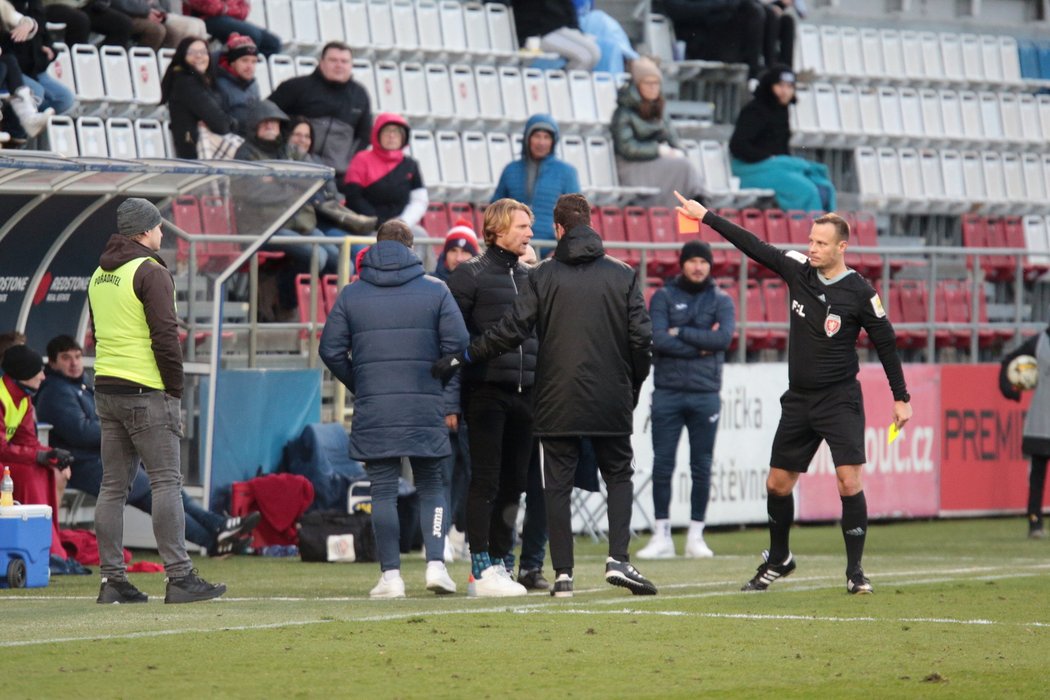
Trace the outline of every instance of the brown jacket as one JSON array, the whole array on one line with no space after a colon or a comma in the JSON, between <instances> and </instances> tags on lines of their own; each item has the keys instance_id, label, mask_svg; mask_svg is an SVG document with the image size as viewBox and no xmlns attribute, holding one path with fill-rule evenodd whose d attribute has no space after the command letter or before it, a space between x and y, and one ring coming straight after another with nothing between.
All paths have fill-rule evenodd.
<instances>
[{"instance_id":1,"label":"brown jacket","mask_svg":"<svg viewBox=\"0 0 1050 700\"><path fill-rule=\"evenodd\" d=\"M174 298L174 281L171 273L162 259L147 247L123 235L113 234L100 257L100 265L103 270L112 271L134 259L148 256L152 260L139 266L133 278L133 288L136 295L143 303L146 321L149 327L154 356L167 394L181 398L183 391L183 363ZM134 382L116 377L96 376L96 390L107 385L138 386Z\"/></svg>"}]
</instances>

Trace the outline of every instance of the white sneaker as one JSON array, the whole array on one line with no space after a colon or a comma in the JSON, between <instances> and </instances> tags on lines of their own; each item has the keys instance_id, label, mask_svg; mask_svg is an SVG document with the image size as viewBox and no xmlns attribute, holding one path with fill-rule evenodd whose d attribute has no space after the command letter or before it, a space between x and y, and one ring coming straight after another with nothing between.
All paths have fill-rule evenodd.
<instances>
[{"instance_id":1,"label":"white sneaker","mask_svg":"<svg viewBox=\"0 0 1050 700\"><path fill-rule=\"evenodd\" d=\"M685 549L685 556L689 558L710 558L714 556L713 552L706 544L703 538L687 538Z\"/></svg>"},{"instance_id":2,"label":"white sneaker","mask_svg":"<svg viewBox=\"0 0 1050 700\"><path fill-rule=\"evenodd\" d=\"M378 583L370 592L370 598L375 599L400 599L405 598L405 585L403 579L399 576L392 579L386 579L382 575Z\"/></svg>"},{"instance_id":3,"label":"white sneaker","mask_svg":"<svg viewBox=\"0 0 1050 700\"><path fill-rule=\"evenodd\" d=\"M636 553L636 557L645 560L674 558L676 554L673 539L668 535L654 534L647 545Z\"/></svg>"},{"instance_id":4,"label":"white sneaker","mask_svg":"<svg viewBox=\"0 0 1050 700\"><path fill-rule=\"evenodd\" d=\"M449 575L447 569L443 566L428 566L425 573L426 589L432 591L438 595L453 594L457 591L457 587L455 583Z\"/></svg>"},{"instance_id":5,"label":"white sneaker","mask_svg":"<svg viewBox=\"0 0 1050 700\"><path fill-rule=\"evenodd\" d=\"M446 549L446 561L448 561L447 554L450 548L452 555L456 561L470 561L470 552L465 533L454 526L448 530Z\"/></svg>"},{"instance_id":6,"label":"white sneaker","mask_svg":"<svg viewBox=\"0 0 1050 700\"><path fill-rule=\"evenodd\" d=\"M500 570L507 571L501 564L496 564L484 570L479 577L474 579L468 586L468 597L504 597L527 596L527 589L508 576L501 575Z\"/></svg>"},{"instance_id":7,"label":"white sneaker","mask_svg":"<svg viewBox=\"0 0 1050 700\"><path fill-rule=\"evenodd\" d=\"M444 539L443 561L446 563L451 563L456 560L454 547L447 535Z\"/></svg>"}]
</instances>

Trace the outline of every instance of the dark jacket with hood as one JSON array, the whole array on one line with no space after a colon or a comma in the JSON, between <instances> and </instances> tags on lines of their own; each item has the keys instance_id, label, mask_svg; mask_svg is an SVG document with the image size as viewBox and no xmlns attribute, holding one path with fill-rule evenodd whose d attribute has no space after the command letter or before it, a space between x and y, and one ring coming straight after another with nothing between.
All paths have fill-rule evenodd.
<instances>
[{"instance_id":1,"label":"dark jacket with hood","mask_svg":"<svg viewBox=\"0 0 1050 700\"><path fill-rule=\"evenodd\" d=\"M410 128L402 116L385 112L377 118L371 132L371 151L362 151L355 156L347 173L343 191L346 197L346 206L354 211L367 216L376 216L379 224L400 216L408 204L413 190L425 188L418 162L405 154L399 162L381 176L373 179L375 171L361 166L363 162L377 159L377 154L384 152L379 141L379 133L384 126L395 123L403 128L407 145Z\"/></svg>"},{"instance_id":2,"label":"dark jacket with hood","mask_svg":"<svg viewBox=\"0 0 1050 700\"><path fill-rule=\"evenodd\" d=\"M133 279L133 291L143 305L146 322L149 328L153 352L166 393L180 399L183 392L183 361L178 329L178 320L174 300L175 290L172 274L159 254L126 236L114 233L110 238L100 257L99 266L106 271L113 271L134 259L148 256L151 260L137 267ZM138 387L137 383L120 378L98 375L95 381L96 388L101 391L101 387L112 385Z\"/></svg>"},{"instance_id":3,"label":"dark jacket with hood","mask_svg":"<svg viewBox=\"0 0 1050 700\"><path fill-rule=\"evenodd\" d=\"M176 157L184 159L197 159L198 122L202 122L215 134L225 134L235 130L236 124L223 107L223 99L221 93L200 74L195 71L172 66L172 75L170 79L170 87L163 100L168 106L175 153Z\"/></svg>"},{"instance_id":4,"label":"dark jacket with hood","mask_svg":"<svg viewBox=\"0 0 1050 700\"><path fill-rule=\"evenodd\" d=\"M755 163L777 155L790 155L789 145L791 134L788 107L781 104L771 89L779 80L782 72L792 72L788 66L779 65L773 67L762 76L755 90L753 99L743 107L738 117L729 145L730 152L733 157L748 163Z\"/></svg>"},{"instance_id":5,"label":"dark jacket with hood","mask_svg":"<svg viewBox=\"0 0 1050 700\"><path fill-rule=\"evenodd\" d=\"M96 412L94 388L85 381L85 377L72 378L45 366L45 378L35 399L38 419L52 425L49 437L50 445L70 451L77 462L100 460L101 431L100 420Z\"/></svg>"},{"instance_id":6,"label":"dark jacket with hood","mask_svg":"<svg viewBox=\"0 0 1050 700\"><path fill-rule=\"evenodd\" d=\"M481 335L489 328L497 324L528 284L529 268L518 261L518 256L493 244L486 249L485 253L460 264L449 278L449 287L462 313L472 340ZM520 390L533 387L536 362L537 342L534 336L530 336L517 348L506 352L485 362L470 365L463 370L464 384L493 383Z\"/></svg>"},{"instance_id":7,"label":"dark jacket with hood","mask_svg":"<svg viewBox=\"0 0 1050 700\"><path fill-rule=\"evenodd\" d=\"M558 158L554 153L559 137L559 130L556 122L550 115L537 114L530 117L525 125L521 159L509 163L501 174L491 201L503 198L511 198L527 205L532 209L535 219L533 226L534 236L539 239L554 240L553 210L558 198L564 194L577 193L581 191L578 174L574 166ZM531 159L528 146L530 136L537 130L549 131L553 136L552 153L538 162ZM530 186L530 168L536 169Z\"/></svg>"},{"instance_id":8,"label":"dark jacket with hood","mask_svg":"<svg viewBox=\"0 0 1050 700\"><path fill-rule=\"evenodd\" d=\"M534 435L543 436L630 435L633 431L633 408L636 396L650 369L652 328L636 273L626 264L606 255L599 235L588 226L577 226L559 240L553 258L542 261L532 271L521 296L499 322L470 344L467 363L488 360L524 342L535 330L538 346L534 392Z\"/></svg>"},{"instance_id":9,"label":"dark jacket with hood","mask_svg":"<svg viewBox=\"0 0 1050 700\"><path fill-rule=\"evenodd\" d=\"M612 118L610 128L613 140L615 154L626 161L650 161L659 157L659 144L663 142L674 148L681 148L677 133L666 114L658 118L645 120L638 110L643 103L639 92L632 80L620 87L617 98L617 107Z\"/></svg>"},{"instance_id":10,"label":"dark jacket with hood","mask_svg":"<svg viewBox=\"0 0 1050 700\"><path fill-rule=\"evenodd\" d=\"M355 413L350 439L350 456L361 461L401 457L437 457L450 455L449 431L446 426L447 404L441 381L430 376L431 364L444 355L461 352L469 339L461 314L445 284L425 274L420 260L410 249L395 241L380 241L369 248L362 260L359 281L344 287L326 321L318 352L328 369L355 395Z\"/></svg>"},{"instance_id":11,"label":"dark jacket with hood","mask_svg":"<svg viewBox=\"0 0 1050 700\"><path fill-rule=\"evenodd\" d=\"M368 146L367 136L372 130L372 116L370 99L364 87L352 79L345 83L332 82L324 78L319 68L309 75L292 78L281 83L268 98L288 114L304 116L310 120L314 128L314 140L311 151L323 158L324 162L340 174L345 173L349 163L354 154Z\"/></svg>"},{"instance_id":12,"label":"dark jacket with hood","mask_svg":"<svg viewBox=\"0 0 1050 700\"><path fill-rule=\"evenodd\" d=\"M218 67L215 72L215 82L217 90L222 96L224 109L238 124L238 133L246 135L252 132L247 125L250 111L260 100L259 86L256 79L246 80L234 73L227 59L227 54L223 52L217 56L213 55L212 60L216 62Z\"/></svg>"},{"instance_id":13,"label":"dark jacket with hood","mask_svg":"<svg viewBox=\"0 0 1050 700\"><path fill-rule=\"evenodd\" d=\"M724 356L731 343L735 327L734 304L730 297L708 278L698 286L679 275L655 293L650 303L650 310L653 326L653 346L654 383L656 388L692 392L718 392L721 388ZM670 335L669 328L678 328L677 335ZM713 331L715 323L720 327Z\"/></svg>"}]
</instances>

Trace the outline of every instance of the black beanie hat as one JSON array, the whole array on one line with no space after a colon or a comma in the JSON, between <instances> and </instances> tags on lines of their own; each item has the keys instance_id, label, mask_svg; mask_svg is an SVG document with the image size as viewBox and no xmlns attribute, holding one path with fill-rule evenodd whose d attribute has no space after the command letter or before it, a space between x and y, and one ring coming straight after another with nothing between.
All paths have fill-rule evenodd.
<instances>
[{"instance_id":1,"label":"black beanie hat","mask_svg":"<svg viewBox=\"0 0 1050 700\"><path fill-rule=\"evenodd\" d=\"M703 241L695 240L691 240L683 245L679 257L679 261L680 265L684 265L685 261L697 257L705 259L709 264L713 264L713 259L712 250L709 244Z\"/></svg>"},{"instance_id":2,"label":"black beanie hat","mask_svg":"<svg viewBox=\"0 0 1050 700\"><path fill-rule=\"evenodd\" d=\"M42 356L27 346L20 344L9 347L4 353L0 368L4 373L17 381L26 381L36 376L42 371L44 364Z\"/></svg>"}]
</instances>

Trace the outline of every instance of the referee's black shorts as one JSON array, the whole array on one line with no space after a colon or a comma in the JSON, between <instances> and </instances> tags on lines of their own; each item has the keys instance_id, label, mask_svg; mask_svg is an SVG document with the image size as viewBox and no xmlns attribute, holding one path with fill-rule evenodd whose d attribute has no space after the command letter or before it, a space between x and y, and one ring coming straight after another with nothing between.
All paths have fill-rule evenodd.
<instances>
[{"instance_id":1,"label":"referee's black shorts","mask_svg":"<svg viewBox=\"0 0 1050 700\"><path fill-rule=\"evenodd\" d=\"M866 460L864 441L865 419L861 387L859 381L853 380L827 388L811 391L788 390L781 397L782 415L774 438L770 466L794 472L806 472L822 440L827 440L835 466L864 464Z\"/></svg>"}]
</instances>

